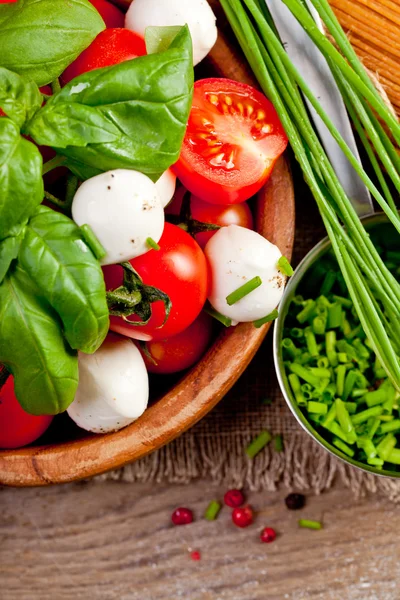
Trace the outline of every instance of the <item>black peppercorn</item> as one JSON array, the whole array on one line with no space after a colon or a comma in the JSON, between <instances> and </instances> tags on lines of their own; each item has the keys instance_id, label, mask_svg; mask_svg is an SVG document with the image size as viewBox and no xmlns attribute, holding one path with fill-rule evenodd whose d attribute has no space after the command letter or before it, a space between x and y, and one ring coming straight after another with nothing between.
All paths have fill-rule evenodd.
<instances>
[{"instance_id":1,"label":"black peppercorn","mask_svg":"<svg viewBox=\"0 0 400 600\"><path fill-rule=\"evenodd\" d=\"M305 504L306 499L304 495L296 493L291 493L285 498L285 502L288 509L293 510L297 510L303 508Z\"/></svg>"}]
</instances>

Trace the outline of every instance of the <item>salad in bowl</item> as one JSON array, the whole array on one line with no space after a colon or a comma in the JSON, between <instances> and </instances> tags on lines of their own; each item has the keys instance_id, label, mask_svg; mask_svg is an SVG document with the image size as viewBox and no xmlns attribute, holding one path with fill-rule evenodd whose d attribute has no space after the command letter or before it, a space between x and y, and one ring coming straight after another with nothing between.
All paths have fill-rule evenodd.
<instances>
[{"instance_id":1,"label":"salad in bowl","mask_svg":"<svg viewBox=\"0 0 400 600\"><path fill-rule=\"evenodd\" d=\"M193 67L207 55L217 39L216 19L208 3L202 0L180 1L134 0L125 15L107 0L20 0L0 7L0 315L0 448L17 448L32 443L43 434L57 414L66 412L79 428L97 434L119 431L140 417L148 407L150 373L165 376L193 367L212 344L216 324L223 329L249 322L256 329L273 319L291 267L276 245L255 231L254 219L248 200L264 187L288 141L272 103L261 93L246 83L218 77L195 79Z\"/></svg>"}]
</instances>

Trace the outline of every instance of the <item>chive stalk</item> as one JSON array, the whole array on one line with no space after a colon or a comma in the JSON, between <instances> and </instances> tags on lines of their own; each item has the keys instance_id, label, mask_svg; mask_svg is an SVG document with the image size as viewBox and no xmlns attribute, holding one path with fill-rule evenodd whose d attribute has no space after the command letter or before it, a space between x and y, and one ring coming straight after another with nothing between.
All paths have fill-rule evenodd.
<instances>
[{"instance_id":1,"label":"chive stalk","mask_svg":"<svg viewBox=\"0 0 400 600\"><path fill-rule=\"evenodd\" d=\"M245 451L248 457L252 459L263 450L266 445L270 442L272 438L271 434L267 431L263 431L248 445Z\"/></svg>"},{"instance_id":2,"label":"chive stalk","mask_svg":"<svg viewBox=\"0 0 400 600\"><path fill-rule=\"evenodd\" d=\"M233 305L256 289L262 285L262 279L258 276L254 277L232 292L226 297L226 301L229 306Z\"/></svg>"}]
</instances>

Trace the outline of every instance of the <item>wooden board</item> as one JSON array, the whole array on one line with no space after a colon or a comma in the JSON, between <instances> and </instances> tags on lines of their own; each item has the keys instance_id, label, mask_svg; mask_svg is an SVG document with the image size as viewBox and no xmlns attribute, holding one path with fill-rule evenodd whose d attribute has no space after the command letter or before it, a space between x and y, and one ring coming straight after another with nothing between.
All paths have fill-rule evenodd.
<instances>
[{"instance_id":1,"label":"wooden board","mask_svg":"<svg viewBox=\"0 0 400 600\"><path fill-rule=\"evenodd\" d=\"M369 600L398 600L400 541L396 534L400 526L399 509L388 501L372 498L356 501L349 492L340 488L318 497L309 497L307 507L298 513L288 511L283 503L284 493L249 494L249 500L258 513L255 525L240 531L231 524L229 509L224 509L216 522L205 522L201 517L209 500L222 497L225 490L211 487L206 481L187 486L131 485L109 482L104 484L71 485L40 489L6 489L1 492L0 531L0 600ZM175 507L184 505L194 509L197 520L193 525L175 528L170 523L170 514ZM325 528L321 531L302 530L296 526L299 517L324 520ZM273 544L261 544L258 539L259 532L266 524L275 528L280 535ZM200 550L202 557L198 563L190 559L190 550Z\"/></svg>"}]
</instances>

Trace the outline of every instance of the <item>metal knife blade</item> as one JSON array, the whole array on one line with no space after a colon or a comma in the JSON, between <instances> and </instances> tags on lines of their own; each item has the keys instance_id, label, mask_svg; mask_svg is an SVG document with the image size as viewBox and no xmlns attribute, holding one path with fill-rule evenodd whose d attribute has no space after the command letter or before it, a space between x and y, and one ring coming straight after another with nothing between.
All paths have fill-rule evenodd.
<instances>
[{"instance_id":1,"label":"metal knife blade","mask_svg":"<svg viewBox=\"0 0 400 600\"><path fill-rule=\"evenodd\" d=\"M361 162L351 125L342 97L327 62L319 50L282 0L265 0L283 44L293 63L321 104L327 114L340 133L354 155ZM322 143L334 169L343 187L359 216L370 214L374 211L370 193L353 168L321 119L306 99L306 101L313 121ZM306 0L311 13L320 31L324 31L322 22L312 3Z\"/></svg>"}]
</instances>

